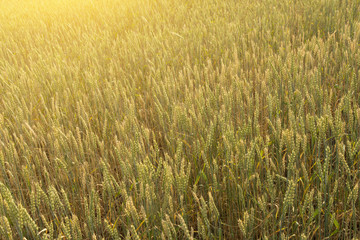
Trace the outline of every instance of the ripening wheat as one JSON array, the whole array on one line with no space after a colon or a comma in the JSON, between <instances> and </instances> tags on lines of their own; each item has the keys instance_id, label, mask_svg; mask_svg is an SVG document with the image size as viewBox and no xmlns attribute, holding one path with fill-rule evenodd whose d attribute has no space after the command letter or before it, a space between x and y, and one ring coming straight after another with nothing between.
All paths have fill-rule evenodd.
<instances>
[{"instance_id":1,"label":"ripening wheat","mask_svg":"<svg viewBox=\"0 0 360 240\"><path fill-rule=\"evenodd\" d=\"M0 239L283 239L360 239L360 202L359 197L360 161L360 0L305 0L299 1L277 0L182 0L91 0L0 0Z\"/></svg>"}]
</instances>

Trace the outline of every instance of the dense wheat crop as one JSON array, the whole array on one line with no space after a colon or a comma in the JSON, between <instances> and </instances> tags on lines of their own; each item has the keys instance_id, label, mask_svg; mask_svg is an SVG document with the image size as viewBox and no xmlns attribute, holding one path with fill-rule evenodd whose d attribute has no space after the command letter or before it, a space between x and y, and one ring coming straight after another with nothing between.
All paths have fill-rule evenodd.
<instances>
[{"instance_id":1,"label":"dense wheat crop","mask_svg":"<svg viewBox=\"0 0 360 240\"><path fill-rule=\"evenodd\" d=\"M360 171L360 0L76 0L0 0L0 239L238 239L360 239L360 208L359 191Z\"/></svg>"}]
</instances>

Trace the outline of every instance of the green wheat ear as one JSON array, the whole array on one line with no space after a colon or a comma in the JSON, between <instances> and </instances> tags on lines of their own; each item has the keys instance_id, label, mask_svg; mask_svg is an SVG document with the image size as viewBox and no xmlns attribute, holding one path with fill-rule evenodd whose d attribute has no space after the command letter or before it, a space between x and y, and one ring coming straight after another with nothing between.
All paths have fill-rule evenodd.
<instances>
[{"instance_id":1,"label":"green wheat ear","mask_svg":"<svg viewBox=\"0 0 360 240\"><path fill-rule=\"evenodd\" d=\"M179 221L180 221L180 225L185 235L186 239L192 240L193 238L190 234L190 233L186 224L185 221L181 215L178 215Z\"/></svg>"},{"instance_id":2,"label":"green wheat ear","mask_svg":"<svg viewBox=\"0 0 360 240\"><path fill-rule=\"evenodd\" d=\"M5 216L2 216L1 219L3 224L1 228L4 238L6 236L7 239L11 240L13 239L12 235L13 236L12 230L10 226L10 224L8 220Z\"/></svg>"}]
</instances>

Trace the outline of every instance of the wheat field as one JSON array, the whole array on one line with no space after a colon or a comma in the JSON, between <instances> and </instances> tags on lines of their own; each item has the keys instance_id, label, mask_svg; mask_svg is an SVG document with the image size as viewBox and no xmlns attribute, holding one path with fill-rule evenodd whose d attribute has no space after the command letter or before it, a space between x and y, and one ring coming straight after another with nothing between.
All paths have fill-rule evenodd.
<instances>
[{"instance_id":1,"label":"wheat field","mask_svg":"<svg viewBox=\"0 0 360 240\"><path fill-rule=\"evenodd\" d=\"M4 0L0 0L0 240L85 239L174 239L360 239L360 201L359 197L360 165L360 0Z\"/></svg>"}]
</instances>

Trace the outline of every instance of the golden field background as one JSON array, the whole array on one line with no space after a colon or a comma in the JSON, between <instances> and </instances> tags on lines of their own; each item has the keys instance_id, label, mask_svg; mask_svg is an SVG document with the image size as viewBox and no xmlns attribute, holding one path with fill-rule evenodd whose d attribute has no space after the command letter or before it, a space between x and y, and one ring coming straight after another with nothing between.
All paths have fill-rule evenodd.
<instances>
[{"instance_id":1,"label":"golden field background","mask_svg":"<svg viewBox=\"0 0 360 240\"><path fill-rule=\"evenodd\" d=\"M360 239L359 161L360 157L360 1L322 0L289 1L285 0L186 0L182 1L168 0L78 0L0 0L0 239L309 239Z\"/></svg>"}]
</instances>

